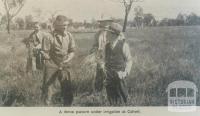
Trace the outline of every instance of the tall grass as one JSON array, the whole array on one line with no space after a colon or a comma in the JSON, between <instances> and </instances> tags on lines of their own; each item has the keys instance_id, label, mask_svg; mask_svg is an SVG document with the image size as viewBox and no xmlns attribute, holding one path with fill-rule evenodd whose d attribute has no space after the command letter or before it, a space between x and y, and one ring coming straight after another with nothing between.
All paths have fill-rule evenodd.
<instances>
[{"instance_id":1,"label":"tall grass","mask_svg":"<svg viewBox=\"0 0 200 116\"><path fill-rule=\"evenodd\" d=\"M169 83L170 83L176 80L188 80L193 82L200 88L200 38L200 27L159 27L155 28L145 28L141 30L130 30L125 33L127 40L126 40L130 46L133 59L133 65L130 76L126 78L129 92L129 99L128 106L163 106L167 105L167 94L165 91ZM21 42L22 37L27 37L27 32L16 32L15 37L19 39L9 40L3 40L8 37L3 32L1 35L0 40L2 40L0 50L0 87L1 91L5 91L14 94L15 100L14 106L41 106L40 101L41 90L40 89L42 82L42 74L39 74L33 77L25 73L26 56L26 52L25 48ZM107 106L108 104L105 93L105 89L99 93L94 92L93 88L93 84L95 73L95 66L89 68L89 65L81 67L83 61L92 45L94 38L94 33L73 33L75 39L78 47L77 48L76 56L72 62L72 80L74 87L75 95L75 99L72 106ZM198 92L197 99L197 105L200 105L200 95Z\"/></svg>"}]
</instances>

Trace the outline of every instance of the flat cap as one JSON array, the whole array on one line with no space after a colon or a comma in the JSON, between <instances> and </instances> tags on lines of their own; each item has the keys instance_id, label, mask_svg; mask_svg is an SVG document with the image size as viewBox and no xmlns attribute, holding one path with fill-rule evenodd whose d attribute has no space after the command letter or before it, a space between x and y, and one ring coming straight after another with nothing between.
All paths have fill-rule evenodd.
<instances>
[{"instance_id":1,"label":"flat cap","mask_svg":"<svg viewBox=\"0 0 200 116\"><path fill-rule=\"evenodd\" d=\"M117 34L120 34L122 31L122 26L120 24L113 22L112 22L109 27L109 30L107 31L111 31Z\"/></svg>"}]
</instances>

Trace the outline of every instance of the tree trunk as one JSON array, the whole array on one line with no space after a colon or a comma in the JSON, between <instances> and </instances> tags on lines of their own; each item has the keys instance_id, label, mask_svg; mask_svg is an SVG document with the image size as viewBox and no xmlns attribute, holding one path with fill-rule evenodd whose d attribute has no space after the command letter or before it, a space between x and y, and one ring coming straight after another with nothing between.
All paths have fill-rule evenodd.
<instances>
[{"instance_id":1,"label":"tree trunk","mask_svg":"<svg viewBox=\"0 0 200 116\"><path fill-rule=\"evenodd\" d=\"M125 32L126 30L127 23L128 17L129 12L125 12L125 17L124 21L123 30L121 31Z\"/></svg>"},{"instance_id":2,"label":"tree trunk","mask_svg":"<svg viewBox=\"0 0 200 116\"><path fill-rule=\"evenodd\" d=\"M10 22L11 20L9 14L7 17L7 33L10 34Z\"/></svg>"},{"instance_id":3,"label":"tree trunk","mask_svg":"<svg viewBox=\"0 0 200 116\"><path fill-rule=\"evenodd\" d=\"M8 19L7 28L7 33L10 34L10 21Z\"/></svg>"}]
</instances>

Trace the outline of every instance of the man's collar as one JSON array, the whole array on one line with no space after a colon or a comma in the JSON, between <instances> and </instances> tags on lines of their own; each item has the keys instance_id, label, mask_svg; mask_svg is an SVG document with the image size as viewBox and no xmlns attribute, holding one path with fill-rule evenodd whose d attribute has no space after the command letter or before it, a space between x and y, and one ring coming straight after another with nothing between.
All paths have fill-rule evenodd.
<instances>
[{"instance_id":1,"label":"man's collar","mask_svg":"<svg viewBox=\"0 0 200 116\"><path fill-rule=\"evenodd\" d=\"M65 32L62 34L57 31L54 30L53 33L54 36L61 36L65 37L67 34L67 32Z\"/></svg>"},{"instance_id":2,"label":"man's collar","mask_svg":"<svg viewBox=\"0 0 200 116\"><path fill-rule=\"evenodd\" d=\"M121 36L119 35L116 39L111 42L109 42L111 46L112 49L116 46L119 40L122 40Z\"/></svg>"},{"instance_id":3,"label":"man's collar","mask_svg":"<svg viewBox=\"0 0 200 116\"><path fill-rule=\"evenodd\" d=\"M36 34L40 32L40 29L39 31L35 30L32 32Z\"/></svg>"}]
</instances>

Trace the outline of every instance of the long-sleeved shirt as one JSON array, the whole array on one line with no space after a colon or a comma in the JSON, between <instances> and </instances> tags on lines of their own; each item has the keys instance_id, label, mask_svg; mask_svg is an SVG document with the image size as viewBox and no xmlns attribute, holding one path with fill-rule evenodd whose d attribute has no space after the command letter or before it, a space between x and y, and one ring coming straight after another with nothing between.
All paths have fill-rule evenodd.
<instances>
[{"instance_id":1,"label":"long-sleeved shirt","mask_svg":"<svg viewBox=\"0 0 200 116\"><path fill-rule=\"evenodd\" d=\"M62 35L58 33L55 30L54 32L47 37L48 38L43 39L42 49L44 53L44 56L46 56L50 58L50 59L54 61L54 63L58 65L59 67L60 63L61 63L67 60L71 60L72 59L74 55L73 54L75 50L75 42L73 36L68 32L67 32Z\"/></svg>"},{"instance_id":2,"label":"long-sleeved shirt","mask_svg":"<svg viewBox=\"0 0 200 116\"><path fill-rule=\"evenodd\" d=\"M93 46L91 50L91 52L102 51L105 49L105 46L107 42L106 35L107 32L103 29L99 30L95 35L95 38Z\"/></svg>"}]
</instances>

